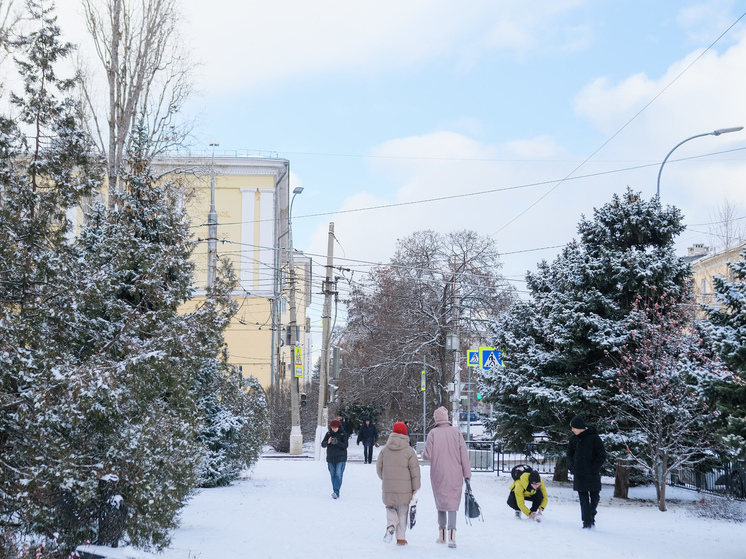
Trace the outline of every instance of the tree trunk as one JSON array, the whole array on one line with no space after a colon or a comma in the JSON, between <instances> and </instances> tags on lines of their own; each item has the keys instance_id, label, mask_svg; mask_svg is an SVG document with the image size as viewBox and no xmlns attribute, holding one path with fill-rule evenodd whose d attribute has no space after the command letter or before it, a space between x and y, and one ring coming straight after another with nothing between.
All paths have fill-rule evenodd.
<instances>
[{"instance_id":1,"label":"tree trunk","mask_svg":"<svg viewBox=\"0 0 746 559\"><path fill-rule=\"evenodd\" d=\"M666 502L666 484L665 480L667 472L661 468L662 479L659 480L659 487L660 485L658 500L658 506L659 510L663 512L667 511Z\"/></svg>"},{"instance_id":2,"label":"tree trunk","mask_svg":"<svg viewBox=\"0 0 746 559\"><path fill-rule=\"evenodd\" d=\"M568 482L568 471L566 458L567 457L563 456L558 459L555 468L553 477L553 481L558 482Z\"/></svg>"},{"instance_id":3,"label":"tree trunk","mask_svg":"<svg viewBox=\"0 0 746 559\"><path fill-rule=\"evenodd\" d=\"M630 461L626 458L618 457L616 461L614 496L616 498L628 499L628 495L630 483L629 468Z\"/></svg>"}]
</instances>

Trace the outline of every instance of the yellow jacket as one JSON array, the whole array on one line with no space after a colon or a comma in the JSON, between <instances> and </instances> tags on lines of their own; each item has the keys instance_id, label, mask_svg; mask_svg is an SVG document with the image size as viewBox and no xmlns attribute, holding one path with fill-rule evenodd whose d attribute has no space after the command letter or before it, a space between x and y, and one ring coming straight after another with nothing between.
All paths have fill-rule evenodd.
<instances>
[{"instance_id":1,"label":"yellow jacket","mask_svg":"<svg viewBox=\"0 0 746 559\"><path fill-rule=\"evenodd\" d=\"M536 490L530 485L529 480L530 472L526 472L521 475L519 479L514 481L510 486L510 490L515 494L516 502L521 511L528 516L530 515L531 511L525 504L525 499L530 498L535 495L537 491L541 490L543 497L540 507L542 510L546 508L548 501L548 496L543 479L541 480L541 484L538 490Z\"/></svg>"}]
</instances>

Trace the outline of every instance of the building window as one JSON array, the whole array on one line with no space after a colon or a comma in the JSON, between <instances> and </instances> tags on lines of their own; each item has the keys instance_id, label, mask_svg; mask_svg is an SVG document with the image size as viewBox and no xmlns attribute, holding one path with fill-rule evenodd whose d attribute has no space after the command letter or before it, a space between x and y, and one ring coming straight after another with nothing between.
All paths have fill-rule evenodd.
<instances>
[{"instance_id":1,"label":"building window","mask_svg":"<svg viewBox=\"0 0 746 559\"><path fill-rule=\"evenodd\" d=\"M706 279L703 278L701 281L701 294L703 295L707 294L707 286Z\"/></svg>"}]
</instances>

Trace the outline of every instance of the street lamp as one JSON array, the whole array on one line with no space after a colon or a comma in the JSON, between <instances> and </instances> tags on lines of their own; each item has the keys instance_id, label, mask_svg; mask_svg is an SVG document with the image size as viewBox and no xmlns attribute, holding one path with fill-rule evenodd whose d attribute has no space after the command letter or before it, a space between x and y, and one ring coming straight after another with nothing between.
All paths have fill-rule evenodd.
<instances>
[{"instance_id":1,"label":"street lamp","mask_svg":"<svg viewBox=\"0 0 746 559\"><path fill-rule=\"evenodd\" d=\"M290 290L289 297L289 322L288 327L290 332L291 372L290 380L291 386L291 429L289 445L289 455L302 455L303 438L300 426L299 378L296 373L295 362L295 348L298 342L297 337L296 299L295 294L296 286L294 260L294 252L292 230L292 210L295 197L303 191L303 187L296 187L293 191L293 196L289 207L288 220L288 241L289 253L288 257Z\"/></svg>"},{"instance_id":2,"label":"street lamp","mask_svg":"<svg viewBox=\"0 0 746 559\"><path fill-rule=\"evenodd\" d=\"M693 139L709 135L718 136L727 133L736 132L742 130L743 126L738 127L719 129L711 132L695 135L684 140L675 146L666 156L663 161L659 170L657 182L657 195L659 198L660 190L660 178L663 167L670 156L679 146Z\"/></svg>"},{"instance_id":3,"label":"street lamp","mask_svg":"<svg viewBox=\"0 0 746 559\"><path fill-rule=\"evenodd\" d=\"M211 168L211 176L210 193L211 197L210 208L208 214L208 269L207 284L208 288L213 288L216 275L217 249L217 214L215 204L214 162L214 157L215 147L219 146L218 142L213 141L208 145L212 147Z\"/></svg>"}]
</instances>

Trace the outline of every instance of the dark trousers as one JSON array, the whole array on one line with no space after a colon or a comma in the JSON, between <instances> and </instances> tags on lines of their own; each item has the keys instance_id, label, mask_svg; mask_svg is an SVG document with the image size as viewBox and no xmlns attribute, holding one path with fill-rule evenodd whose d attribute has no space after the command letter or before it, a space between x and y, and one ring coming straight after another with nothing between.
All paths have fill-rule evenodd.
<instances>
[{"instance_id":1,"label":"dark trousers","mask_svg":"<svg viewBox=\"0 0 746 559\"><path fill-rule=\"evenodd\" d=\"M364 463L372 463L373 445L374 444L369 444L363 443L364 449Z\"/></svg>"},{"instance_id":2,"label":"dark trousers","mask_svg":"<svg viewBox=\"0 0 746 559\"><path fill-rule=\"evenodd\" d=\"M595 518L597 511L597 506L600 500L600 491L578 491L581 511L581 516L584 528L595 524Z\"/></svg>"},{"instance_id":3,"label":"dark trousers","mask_svg":"<svg viewBox=\"0 0 746 559\"><path fill-rule=\"evenodd\" d=\"M529 501L531 502L530 512L535 512L539 509L544 497L544 496L540 488L533 496L524 499L524 502ZM517 511L521 510L518 505L514 491L511 491L508 498L507 503L511 508Z\"/></svg>"}]
</instances>

